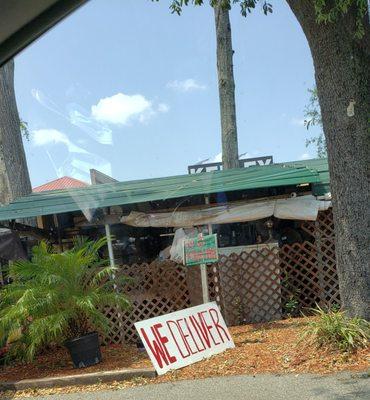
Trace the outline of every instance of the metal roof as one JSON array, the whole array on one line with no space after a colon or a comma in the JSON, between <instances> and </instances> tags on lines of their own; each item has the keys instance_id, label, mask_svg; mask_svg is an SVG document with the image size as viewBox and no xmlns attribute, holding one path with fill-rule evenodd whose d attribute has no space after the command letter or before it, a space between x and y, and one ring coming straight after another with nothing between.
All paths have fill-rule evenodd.
<instances>
[{"instance_id":1,"label":"metal roof","mask_svg":"<svg viewBox=\"0 0 370 400\"><path fill-rule=\"evenodd\" d=\"M0 207L0 221L13 219L30 217L106 207L120 205L139 203L195 195L252 189L274 187L310 183L319 186L329 184L327 160L306 160L285 163L228 170L151 179L93 185L83 188L58 190L34 193L16 200L8 205Z\"/></svg>"},{"instance_id":2,"label":"metal roof","mask_svg":"<svg viewBox=\"0 0 370 400\"><path fill-rule=\"evenodd\" d=\"M76 188L80 188L88 186L88 184L80 180L71 177L65 176L36 187L34 189L33 187L33 192L43 192L53 190L67 189Z\"/></svg>"}]
</instances>

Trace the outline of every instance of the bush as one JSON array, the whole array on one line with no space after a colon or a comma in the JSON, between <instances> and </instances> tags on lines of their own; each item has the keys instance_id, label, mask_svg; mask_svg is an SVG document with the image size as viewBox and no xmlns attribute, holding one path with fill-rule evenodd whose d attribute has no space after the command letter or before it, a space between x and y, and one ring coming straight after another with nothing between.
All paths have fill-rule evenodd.
<instances>
[{"instance_id":1,"label":"bush","mask_svg":"<svg viewBox=\"0 0 370 400\"><path fill-rule=\"evenodd\" d=\"M284 306L284 315L285 313L288 317L297 316L299 313L299 301L294 297L296 296L291 295L288 299Z\"/></svg>"},{"instance_id":2,"label":"bush","mask_svg":"<svg viewBox=\"0 0 370 400\"><path fill-rule=\"evenodd\" d=\"M109 328L109 322L102 311L104 306L118 306L124 308L128 306L128 300L114 289L112 279L116 269L111 267L108 260L104 260L99 257L99 250L106 245L106 237L97 241L92 241L81 239L76 240L73 248L59 254L44 242L33 248L33 255L31 261L24 260L13 263L10 268L9 272L13 282L0 291L0 342L16 335L21 338L8 345L9 355L28 361L32 360L41 347L49 344L62 343L66 340L82 336L95 329L101 332L107 332Z\"/></svg>"},{"instance_id":3,"label":"bush","mask_svg":"<svg viewBox=\"0 0 370 400\"><path fill-rule=\"evenodd\" d=\"M354 351L360 348L367 346L370 338L370 324L366 320L359 318L348 318L343 311L337 310L330 310L327 312L319 307L318 308L313 310L313 311L317 318L310 322L303 335L303 338L309 337L316 343L318 347L327 347L345 352Z\"/></svg>"}]
</instances>

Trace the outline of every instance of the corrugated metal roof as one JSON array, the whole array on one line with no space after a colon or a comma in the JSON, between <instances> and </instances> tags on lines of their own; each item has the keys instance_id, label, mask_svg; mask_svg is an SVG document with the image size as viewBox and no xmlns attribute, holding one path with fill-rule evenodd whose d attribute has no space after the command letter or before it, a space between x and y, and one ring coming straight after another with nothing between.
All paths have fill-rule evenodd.
<instances>
[{"instance_id":1,"label":"corrugated metal roof","mask_svg":"<svg viewBox=\"0 0 370 400\"><path fill-rule=\"evenodd\" d=\"M6 206L0 207L0 221L5 220L91 209L119 205L130 204L195 195L251 189L303 184L310 183L319 185L328 183L327 160L306 160L301 161L229 170L142 180L94 185L79 189L59 190L31 194L21 198Z\"/></svg>"},{"instance_id":2,"label":"corrugated metal roof","mask_svg":"<svg viewBox=\"0 0 370 400\"><path fill-rule=\"evenodd\" d=\"M84 182L74 178L66 176L62 177L33 188L33 192L41 192L53 190L57 190L75 188L80 188L88 186L88 184Z\"/></svg>"}]
</instances>

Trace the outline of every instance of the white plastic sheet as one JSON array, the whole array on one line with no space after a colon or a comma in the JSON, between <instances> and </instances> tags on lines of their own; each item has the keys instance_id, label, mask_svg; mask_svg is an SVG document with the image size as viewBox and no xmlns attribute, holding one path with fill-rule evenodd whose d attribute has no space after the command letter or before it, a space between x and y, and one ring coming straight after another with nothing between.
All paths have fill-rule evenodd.
<instances>
[{"instance_id":1,"label":"white plastic sheet","mask_svg":"<svg viewBox=\"0 0 370 400\"><path fill-rule=\"evenodd\" d=\"M322 201L318 200L313 196L309 195L300 197L263 201L259 201L252 203L231 203L227 205L214 207L202 208L186 211L179 211L160 213L152 213L132 212L127 216L121 217L121 222L128 225L139 227L168 227L183 228L211 224L221 224L252 221L265 218L272 216L283 219L304 220L316 220L318 211L328 209L331 205L331 201Z\"/></svg>"}]
</instances>

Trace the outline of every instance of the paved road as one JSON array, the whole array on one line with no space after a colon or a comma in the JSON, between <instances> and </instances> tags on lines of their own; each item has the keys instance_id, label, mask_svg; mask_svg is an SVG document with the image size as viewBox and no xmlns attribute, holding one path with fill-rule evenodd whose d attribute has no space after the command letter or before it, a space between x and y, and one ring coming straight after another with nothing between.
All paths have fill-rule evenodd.
<instances>
[{"instance_id":1,"label":"paved road","mask_svg":"<svg viewBox=\"0 0 370 400\"><path fill-rule=\"evenodd\" d=\"M104 391L88 393L79 393L38 397L33 399L62 400L171 400L183 399L190 400L279 400L333 400L370 399L370 379L369 374L352 374L345 373L328 376L304 375L295 376L291 375L276 376L270 375L222 377L202 380L179 382L145 386L112 391Z\"/></svg>"}]
</instances>

